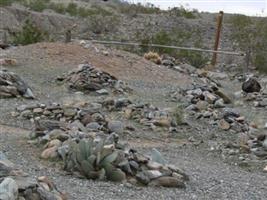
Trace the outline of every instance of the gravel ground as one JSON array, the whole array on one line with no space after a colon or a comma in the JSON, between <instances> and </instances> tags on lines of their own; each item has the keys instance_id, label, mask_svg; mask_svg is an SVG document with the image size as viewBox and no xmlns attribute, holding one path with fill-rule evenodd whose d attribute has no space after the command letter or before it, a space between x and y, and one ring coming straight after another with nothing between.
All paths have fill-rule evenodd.
<instances>
[{"instance_id":1,"label":"gravel ground","mask_svg":"<svg viewBox=\"0 0 267 200\"><path fill-rule=\"evenodd\" d=\"M224 199L247 199L251 200L265 199L267 194L266 189L267 185L266 174L259 172L248 172L243 170L236 166L230 166L223 162L219 157L192 146L178 145L174 143L163 144L165 143L156 142L151 145L146 145L147 140L138 145L138 150L148 153L152 147L156 147L161 151L168 161L181 167L190 175L190 179L185 190L176 189L145 187L138 187L126 184L117 184L110 182L105 182L93 181L76 178L72 176L66 175L58 168L53 166L53 163L46 163L38 158L35 148L28 144L25 139L27 135L28 131L21 129L1 126L1 138L0 142L1 146L1 150L5 152L9 159L26 172L35 177L43 175L51 177L59 189L68 193L70 199L89 200L93 199L98 200L102 200L111 199L115 200L128 199L136 200L169 199Z\"/></svg>"},{"instance_id":2,"label":"gravel ground","mask_svg":"<svg viewBox=\"0 0 267 200\"><path fill-rule=\"evenodd\" d=\"M126 184L118 184L107 182L102 182L79 179L65 174L54 162L47 163L39 159L40 151L35 147L27 143L28 130L14 127L30 127L29 123L16 120L9 115L16 106L37 101L46 102L62 102L79 100L92 101L99 97L75 95L67 91L64 86L56 84L54 80L58 76L74 68L83 61L87 61L129 83L135 91L130 98L153 103L164 107L176 105L166 100L166 93L174 88L186 86L192 82L192 78L171 70L154 65L137 56L120 51L112 50L109 56L105 56L100 53L96 53L94 49L84 49L77 45L71 45L42 43L1 52L1 55L17 59L19 66L8 69L15 72L26 80L33 89L38 99L34 101L21 99L0 99L0 124L7 124L0 126L0 150L5 152L10 160L32 176L46 175L52 178L60 190L68 193L71 200L103 199L131 199L135 200L164 199L246 199L250 200L266 199L267 193L267 174L259 171L249 171L234 165L230 165L222 160L220 154L215 152L210 152L207 143L196 146L182 142L183 140L172 138L166 133L162 135L151 132L144 133L142 138L142 132L132 136L129 142L143 152L148 154L152 147L157 147L163 154L169 162L183 168L190 177L186 190L148 187L137 187ZM201 134L204 139L208 132L212 133L216 131L195 123L195 127L202 127L198 129L181 127L181 137ZM259 115L266 118L265 111L260 111ZM98 49L106 50L99 45ZM251 109L246 110L248 114Z\"/></svg>"}]
</instances>

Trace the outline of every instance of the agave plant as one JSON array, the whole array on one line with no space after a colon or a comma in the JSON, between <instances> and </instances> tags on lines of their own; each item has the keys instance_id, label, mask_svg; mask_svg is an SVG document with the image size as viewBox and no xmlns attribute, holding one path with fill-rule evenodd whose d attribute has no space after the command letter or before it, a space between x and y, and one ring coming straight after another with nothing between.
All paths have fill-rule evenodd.
<instances>
[{"instance_id":1,"label":"agave plant","mask_svg":"<svg viewBox=\"0 0 267 200\"><path fill-rule=\"evenodd\" d=\"M73 140L69 145L69 150L68 154L64 159L65 166L63 167L68 171L79 171L83 175L89 179L97 179L101 180L106 179L113 181L119 181L125 180L125 173L115 166L115 162L118 157L118 150L115 150L112 145L105 145L104 139L96 142L92 139L88 139L86 140L84 139L77 143Z\"/></svg>"}]
</instances>

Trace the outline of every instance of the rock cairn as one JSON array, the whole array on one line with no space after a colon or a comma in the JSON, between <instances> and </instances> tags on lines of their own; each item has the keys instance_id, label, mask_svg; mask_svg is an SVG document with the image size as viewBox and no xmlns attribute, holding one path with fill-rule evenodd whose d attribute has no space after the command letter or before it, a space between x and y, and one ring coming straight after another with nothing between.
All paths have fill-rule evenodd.
<instances>
[{"instance_id":1,"label":"rock cairn","mask_svg":"<svg viewBox=\"0 0 267 200\"><path fill-rule=\"evenodd\" d=\"M34 96L31 89L29 87L18 75L12 72L10 72L6 70L0 70L0 98L4 98L19 97L21 96L27 98L34 98Z\"/></svg>"},{"instance_id":2,"label":"rock cairn","mask_svg":"<svg viewBox=\"0 0 267 200\"><path fill-rule=\"evenodd\" d=\"M63 75L63 77L58 77L58 80L61 81L65 80L68 84L68 87L71 89L84 92L87 93L95 92L97 94L102 95L106 95L110 93L111 91L116 93L120 93L129 92L132 90L127 86L127 84L108 73L100 70L96 68L89 64L82 64L78 66L78 68L70 72L66 75Z\"/></svg>"},{"instance_id":3,"label":"rock cairn","mask_svg":"<svg viewBox=\"0 0 267 200\"><path fill-rule=\"evenodd\" d=\"M84 107L78 106L63 105L58 103L51 103L49 104L41 103L17 106L16 111L11 113L13 117L28 119L35 122L37 127L36 131L39 134L43 135L43 131L42 124L38 124L39 121L58 121L62 123L79 123L83 130L102 130L110 133L112 132L123 133L127 129L135 129L126 126L120 121L113 120L109 119L109 114L112 112L119 112L124 120L134 120L144 126L156 131L156 127L174 130L177 126L183 122L183 115L182 111L178 111L170 108L162 109L149 104L138 103L134 103L128 98L108 98L99 102L85 103Z\"/></svg>"}]
</instances>

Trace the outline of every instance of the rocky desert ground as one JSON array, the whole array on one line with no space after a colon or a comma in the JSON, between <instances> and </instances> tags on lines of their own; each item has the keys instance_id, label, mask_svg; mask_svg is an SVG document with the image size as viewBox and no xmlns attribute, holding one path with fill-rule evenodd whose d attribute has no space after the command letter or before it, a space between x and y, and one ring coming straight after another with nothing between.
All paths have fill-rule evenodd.
<instances>
[{"instance_id":1,"label":"rocky desert ground","mask_svg":"<svg viewBox=\"0 0 267 200\"><path fill-rule=\"evenodd\" d=\"M69 43L58 41L41 42L25 45L7 45L0 49L0 189L0 200L60 200L71 199L75 200L104 199L116 200L127 199L131 200L154 199L246 199L250 200L266 199L267 178L267 75L251 68L245 71L240 69L235 63L229 64L220 62L212 69L198 68L165 54L160 55L150 52L144 56L119 49L112 45L105 46L76 36ZM6 12L15 9L3 7Z\"/></svg>"}]
</instances>

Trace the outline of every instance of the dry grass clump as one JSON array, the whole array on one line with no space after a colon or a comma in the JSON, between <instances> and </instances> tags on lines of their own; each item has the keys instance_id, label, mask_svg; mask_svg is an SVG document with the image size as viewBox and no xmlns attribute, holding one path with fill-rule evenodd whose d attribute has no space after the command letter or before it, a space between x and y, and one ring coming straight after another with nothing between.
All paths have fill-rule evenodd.
<instances>
[{"instance_id":1,"label":"dry grass clump","mask_svg":"<svg viewBox=\"0 0 267 200\"><path fill-rule=\"evenodd\" d=\"M0 66L16 66L17 65L17 61L14 59L0 59Z\"/></svg>"},{"instance_id":2,"label":"dry grass clump","mask_svg":"<svg viewBox=\"0 0 267 200\"><path fill-rule=\"evenodd\" d=\"M149 52L144 54L144 57L145 59L150 61L154 63L159 65L160 63L161 65L161 58L158 53L154 52L150 52L152 51Z\"/></svg>"}]
</instances>

